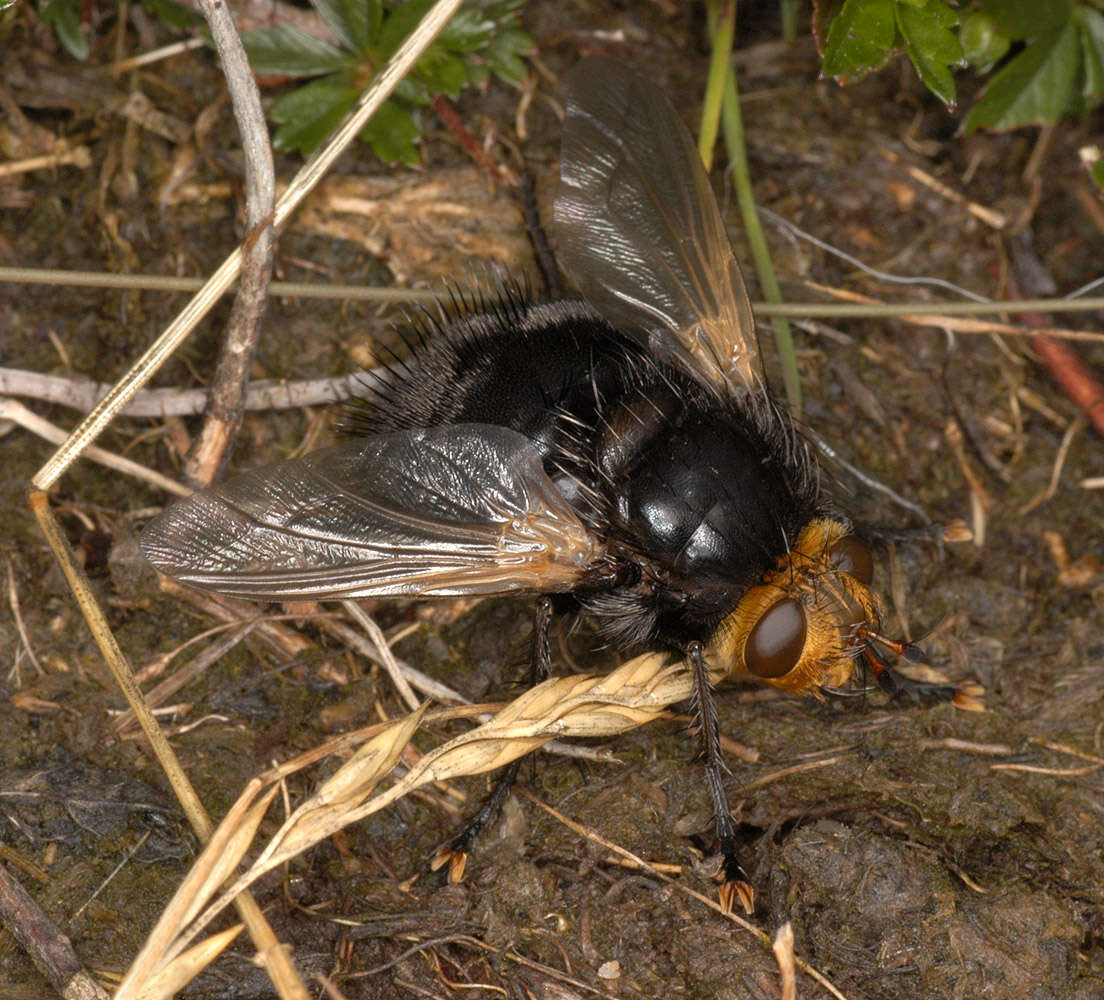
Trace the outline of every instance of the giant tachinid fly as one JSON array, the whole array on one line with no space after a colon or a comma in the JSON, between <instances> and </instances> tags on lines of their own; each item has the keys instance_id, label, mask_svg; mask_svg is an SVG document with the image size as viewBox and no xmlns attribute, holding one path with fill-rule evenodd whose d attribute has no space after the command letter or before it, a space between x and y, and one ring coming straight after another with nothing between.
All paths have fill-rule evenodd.
<instances>
[{"instance_id":1,"label":"giant tachinid fly","mask_svg":"<svg viewBox=\"0 0 1104 1000\"><path fill-rule=\"evenodd\" d=\"M828 499L812 453L765 384L749 299L703 165L682 122L658 87L609 59L591 56L570 79L552 242L583 299L537 302L507 289L500 302L444 311L440 320L423 323L415 352L371 385L354 419L359 436L294 461L239 474L168 508L143 532L141 548L157 569L185 583L231 595L271 600L539 594L533 673L547 673L550 612L582 612L593 616L607 637L627 647L659 649L688 659L695 674L695 702L723 864L722 902L751 901L722 782L723 766L708 671L720 665L727 676L753 676L798 695L841 685L862 659L890 683L877 646L914 656L914 649L880 636L881 603L872 591L873 555ZM467 850L471 827L451 848Z\"/></svg>"}]
</instances>

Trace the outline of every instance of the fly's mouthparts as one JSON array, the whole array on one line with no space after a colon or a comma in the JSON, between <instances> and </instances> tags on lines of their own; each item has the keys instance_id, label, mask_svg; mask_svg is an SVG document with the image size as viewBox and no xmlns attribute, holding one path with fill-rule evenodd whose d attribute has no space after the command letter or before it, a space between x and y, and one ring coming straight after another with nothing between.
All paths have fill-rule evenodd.
<instances>
[{"instance_id":1,"label":"fly's mouthparts","mask_svg":"<svg viewBox=\"0 0 1104 1000\"><path fill-rule=\"evenodd\" d=\"M871 663L877 674L877 666L885 668L873 655L872 646L876 644L903 658L910 663L927 665L929 661L923 650L913 643L890 638L875 631L866 626L861 626L856 634L859 639L865 642Z\"/></svg>"}]
</instances>

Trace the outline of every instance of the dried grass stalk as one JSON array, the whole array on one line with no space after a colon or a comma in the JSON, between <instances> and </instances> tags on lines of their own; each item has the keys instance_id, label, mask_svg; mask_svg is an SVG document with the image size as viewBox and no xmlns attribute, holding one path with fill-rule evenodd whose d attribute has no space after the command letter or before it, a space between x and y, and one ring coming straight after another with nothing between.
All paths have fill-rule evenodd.
<instances>
[{"instance_id":1,"label":"dried grass stalk","mask_svg":"<svg viewBox=\"0 0 1104 1000\"><path fill-rule=\"evenodd\" d=\"M550 679L522 695L483 725L424 755L406 775L375 797L372 790L391 770L426 714L424 708L390 724L367 731L367 740L316 792L289 816L251 867L210 905L206 906L248 850L254 833L281 780L296 766L294 762L252 782L222 823L163 915L117 993L116 1000L146 997L153 976L161 977L195 936L240 892L264 874L352 823L386 807L423 785L492 771L556 738L608 736L625 732L656 719L668 705L691 696L692 676L684 661L672 663L668 655L651 653L634 658L606 676L577 675Z\"/></svg>"},{"instance_id":2,"label":"dried grass stalk","mask_svg":"<svg viewBox=\"0 0 1104 1000\"><path fill-rule=\"evenodd\" d=\"M180 955L147 980L139 995L142 1000L168 1000L195 978L238 936L244 925L237 924L226 930L212 935Z\"/></svg>"}]
</instances>

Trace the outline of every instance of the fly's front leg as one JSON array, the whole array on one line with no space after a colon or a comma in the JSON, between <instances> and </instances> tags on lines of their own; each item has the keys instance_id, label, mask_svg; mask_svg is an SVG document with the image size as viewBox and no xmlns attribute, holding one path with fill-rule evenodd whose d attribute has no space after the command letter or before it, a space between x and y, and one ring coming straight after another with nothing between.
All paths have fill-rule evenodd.
<instances>
[{"instance_id":1,"label":"fly's front leg","mask_svg":"<svg viewBox=\"0 0 1104 1000\"><path fill-rule=\"evenodd\" d=\"M501 770L491 790L481 803L477 811L460 831L439 846L432 855L430 866L433 871L448 865L450 882L458 882L462 879L469 854L480 832L495 820L518 775L523 758L518 758ZM534 686L547 678L551 673L550 642L549 636L553 610L551 598L545 596L538 599L536 608L530 664L530 683Z\"/></svg>"},{"instance_id":2,"label":"fly's front leg","mask_svg":"<svg viewBox=\"0 0 1104 1000\"><path fill-rule=\"evenodd\" d=\"M563 298L565 294L557 262L540 219L532 177L526 172L520 177L520 191L521 205L526 228L543 281L545 296L552 301Z\"/></svg>"},{"instance_id":3,"label":"fly's front leg","mask_svg":"<svg viewBox=\"0 0 1104 1000\"><path fill-rule=\"evenodd\" d=\"M694 690L693 701L695 718L704 759L706 782L710 792L715 816L716 830L722 856L723 880L719 890L719 900L725 912L730 912L737 897L748 914L753 911L754 891L737 857L735 828L723 783L723 777L727 772L720 745L719 728L713 694L701 643L693 642L686 650L693 669Z\"/></svg>"}]
</instances>

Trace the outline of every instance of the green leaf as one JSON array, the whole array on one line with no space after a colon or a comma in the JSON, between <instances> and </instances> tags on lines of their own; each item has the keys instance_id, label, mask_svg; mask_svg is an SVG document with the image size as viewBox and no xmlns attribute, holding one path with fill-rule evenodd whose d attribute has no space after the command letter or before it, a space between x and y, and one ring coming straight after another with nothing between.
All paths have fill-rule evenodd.
<instances>
[{"instance_id":1,"label":"green leaf","mask_svg":"<svg viewBox=\"0 0 1104 1000\"><path fill-rule=\"evenodd\" d=\"M82 61L88 58L90 50L89 40L81 30L79 0L41 0L37 10L41 20L52 27L61 43L70 56Z\"/></svg>"},{"instance_id":2,"label":"green leaf","mask_svg":"<svg viewBox=\"0 0 1104 1000\"><path fill-rule=\"evenodd\" d=\"M812 30L818 53L823 54L827 48L827 38L832 24L843 5L843 0L813 0Z\"/></svg>"},{"instance_id":3,"label":"green leaf","mask_svg":"<svg viewBox=\"0 0 1104 1000\"><path fill-rule=\"evenodd\" d=\"M480 49L492 39L499 25L491 14L477 5L471 4L462 7L452 18L438 37L438 42L444 47L453 52L471 52ZM505 13L504 17L513 19L511 14Z\"/></svg>"},{"instance_id":4,"label":"green leaf","mask_svg":"<svg viewBox=\"0 0 1104 1000\"><path fill-rule=\"evenodd\" d=\"M949 67L963 62L963 49L952 29L957 23L957 13L941 0L929 0L924 6L897 5L897 20L908 55L921 79L929 89L947 105L954 104L956 97L955 84Z\"/></svg>"},{"instance_id":5,"label":"green leaf","mask_svg":"<svg viewBox=\"0 0 1104 1000\"><path fill-rule=\"evenodd\" d=\"M1079 11L1079 34L1083 59L1082 97L1091 104L1104 94L1104 14L1087 7L1082 7Z\"/></svg>"},{"instance_id":6,"label":"green leaf","mask_svg":"<svg viewBox=\"0 0 1104 1000\"><path fill-rule=\"evenodd\" d=\"M495 74L507 82L517 84L524 80L527 72L522 56L533 51L536 46L531 36L520 29L511 29L501 32L494 37L483 53L487 63Z\"/></svg>"},{"instance_id":7,"label":"green leaf","mask_svg":"<svg viewBox=\"0 0 1104 1000\"><path fill-rule=\"evenodd\" d=\"M376 43L380 54L385 58L390 57L433 5L436 0L407 0L389 13L383 24Z\"/></svg>"},{"instance_id":8,"label":"green leaf","mask_svg":"<svg viewBox=\"0 0 1104 1000\"><path fill-rule=\"evenodd\" d=\"M434 94L420 79L413 75L408 75L395 88L395 96L400 98L404 101L417 106L421 106L429 104L433 98Z\"/></svg>"},{"instance_id":9,"label":"green leaf","mask_svg":"<svg viewBox=\"0 0 1104 1000\"><path fill-rule=\"evenodd\" d=\"M379 31L382 19L382 7L381 0L311 0L311 4L339 38L344 47L354 53L363 54Z\"/></svg>"},{"instance_id":10,"label":"green leaf","mask_svg":"<svg viewBox=\"0 0 1104 1000\"><path fill-rule=\"evenodd\" d=\"M970 109L963 124L963 131L968 134L980 127L1002 130L1009 130L1025 124L1057 122L1071 105L1078 73L1080 52L1077 30L1068 22L1062 26L1040 35L995 75L980 100Z\"/></svg>"},{"instance_id":11,"label":"green leaf","mask_svg":"<svg viewBox=\"0 0 1104 1000\"><path fill-rule=\"evenodd\" d=\"M419 159L416 144L419 134L418 126L412 115L393 101L389 100L382 105L360 132L361 138L369 142L376 156L386 162L417 163Z\"/></svg>"},{"instance_id":12,"label":"green leaf","mask_svg":"<svg viewBox=\"0 0 1104 1000\"><path fill-rule=\"evenodd\" d=\"M1071 17L1074 0L983 0L982 7L993 19L999 31L1013 41L1033 38L1066 24Z\"/></svg>"},{"instance_id":13,"label":"green leaf","mask_svg":"<svg viewBox=\"0 0 1104 1000\"><path fill-rule=\"evenodd\" d=\"M253 69L256 73L278 76L312 76L347 69L354 64L353 57L326 42L308 35L294 26L284 23L272 27L243 33L242 40Z\"/></svg>"},{"instance_id":14,"label":"green leaf","mask_svg":"<svg viewBox=\"0 0 1104 1000\"><path fill-rule=\"evenodd\" d=\"M471 61L468 66L469 81L470 85L476 88L481 88L486 84L490 76L491 69L485 62L479 61Z\"/></svg>"},{"instance_id":15,"label":"green leaf","mask_svg":"<svg viewBox=\"0 0 1104 1000\"><path fill-rule=\"evenodd\" d=\"M279 125L273 139L274 146L280 150L296 149L308 156L333 130L357 100L359 93L343 76L331 76L305 84L283 95L272 103L269 112L271 119Z\"/></svg>"},{"instance_id":16,"label":"green leaf","mask_svg":"<svg viewBox=\"0 0 1104 1000\"><path fill-rule=\"evenodd\" d=\"M979 10L971 13L964 18L959 33L959 39L966 59L977 71L979 75L985 75L1006 54L1010 46L1010 38L1001 32L992 16L984 11Z\"/></svg>"},{"instance_id":17,"label":"green leaf","mask_svg":"<svg viewBox=\"0 0 1104 1000\"><path fill-rule=\"evenodd\" d=\"M468 82L467 66L462 59L438 48L433 46L416 65L416 72L419 79L433 94L443 94L455 99Z\"/></svg>"},{"instance_id":18,"label":"green leaf","mask_svg":"<svg viewBox=\"0 0 1104 1000\"><path fill-rule=\"evenodd\" d=\"M891 57L896 39L896 26L893 0L846 0L838 15L832 22L828 34L823 67L824 73L845 83L856 82L887 63Z\"/></svg>"}]
</instances>

